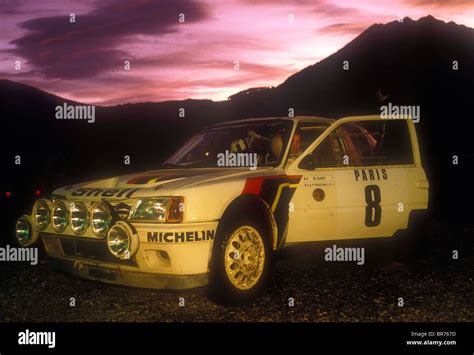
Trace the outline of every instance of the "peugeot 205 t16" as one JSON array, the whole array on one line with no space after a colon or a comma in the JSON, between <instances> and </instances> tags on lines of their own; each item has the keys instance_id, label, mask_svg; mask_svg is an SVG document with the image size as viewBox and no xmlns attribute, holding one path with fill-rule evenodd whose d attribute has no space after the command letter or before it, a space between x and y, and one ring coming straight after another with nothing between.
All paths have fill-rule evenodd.
<instances>
[{"instance_id":1,"label":"peugeot 205 t16","mask_svg":"<svg viewBox=\"0 0 474 355\"><path fill-rule=\"evenodd\" d=\"M148 288L181 289L208 285L210 293L216 300L229 303L242 303L254 298L263 288L271 270L272 256L275 252L291 245L316 241L395 237L410 226L413 219L427 209L429 185L422 166L415 127L411 119L386 120L376 116L358 116L335 120L312 117L250 119L223 123L204 128L188 141L157 170L77 184L56 189L50 197L37 200L30 214L21 216L16 224L16 237L21 246L31 246L40 239L56 269L79 277L117 284Z\"/></svg>"}]
</instances>

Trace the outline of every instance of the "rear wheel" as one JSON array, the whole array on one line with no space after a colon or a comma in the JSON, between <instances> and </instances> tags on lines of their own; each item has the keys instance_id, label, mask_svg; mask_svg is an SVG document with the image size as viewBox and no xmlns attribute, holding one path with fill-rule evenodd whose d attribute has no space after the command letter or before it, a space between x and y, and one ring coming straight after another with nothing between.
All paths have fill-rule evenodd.
<instances>
[{"instance_id":1,"label":"rear wheel","mask_svg":"<svg viewBox=\"0 0 474 355\"><path fill-rule=\"evenodd\" d=\"M210 296L216 302L224 304L235 305L247 303L256 298L263 289L269 276L271 263L271 250L268 236L264 233L264 229L257 222L250 219L243 218L225 227L215 240L210 273Z\"/></svg>"}]
</instances>

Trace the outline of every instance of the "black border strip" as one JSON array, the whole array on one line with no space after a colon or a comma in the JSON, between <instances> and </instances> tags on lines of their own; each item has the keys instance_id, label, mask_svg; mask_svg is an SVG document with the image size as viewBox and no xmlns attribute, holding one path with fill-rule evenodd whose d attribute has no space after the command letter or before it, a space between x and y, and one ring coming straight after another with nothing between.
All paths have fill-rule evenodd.
<instances>
[{"instance_id":1,"label":"black border strip","mask_svg":"<svg viewBox=\"0 0 474 355\"><path fill-rule=\"evenodd\" d=\"M1 336L0 349L1 354L16 352L131 352L135 353L150 351L157 353L168 352L231 352L235 351L286 352L290 353L310 351L314 353L327 352L338 352L417 353L461 353L472 354L474 349L472 337L474 333L473 323L42 323L0 323L0 332ZM457 345L435 346L406 346L406 340L417 340L409 335L412 331L457 332L454 338L439 338L435 339L456 340ZM56 348L50 349L44 345L18 345L18 333L27 329L40 332L49 331L56 331Z\"/></svg>"}]
</instances>

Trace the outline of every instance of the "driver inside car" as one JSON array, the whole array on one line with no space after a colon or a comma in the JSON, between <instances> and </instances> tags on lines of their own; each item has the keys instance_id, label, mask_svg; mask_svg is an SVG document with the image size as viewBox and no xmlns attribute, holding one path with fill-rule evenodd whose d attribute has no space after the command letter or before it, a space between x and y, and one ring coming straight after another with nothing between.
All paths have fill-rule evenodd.
<instances>
[{"instance_id":1,"label":"driver inside car","mask_svg":"<svg viewBox=\"0 0 474 355\"><path fill-rule=\"evenodd\" d=\"M271 138L261 135L253 130L249 130L246 137L243 139L239 139L232 141L230 151L233 153L238 153L242 152L249 153L256 153L258 156L258 165L267 165L272 163L278 161L282 152L283 144L282 132L276 131Z\"/></svg>"}]
</instances>

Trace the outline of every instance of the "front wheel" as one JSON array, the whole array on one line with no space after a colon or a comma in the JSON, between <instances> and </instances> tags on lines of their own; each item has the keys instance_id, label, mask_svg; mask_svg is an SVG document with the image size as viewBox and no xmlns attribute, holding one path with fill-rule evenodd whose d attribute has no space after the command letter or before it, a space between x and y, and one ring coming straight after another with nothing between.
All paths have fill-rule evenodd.
<instances>
[{"instance_id":1,"label":"front wheel","mask_svg":"<svg viewBox=\"0 0 474 355\"><path fill-rule=\"evenodd\" d=\"M258 223L249 219L241 219L224 228L222 232L217 235L213 249L210 273L210 295L213 300L219 303L231 305L245 304L256 298L263 289L270 274L271 262L271 249L269 239L264 230Z\"/></svg>"}]
</instances>

